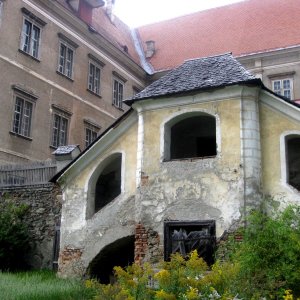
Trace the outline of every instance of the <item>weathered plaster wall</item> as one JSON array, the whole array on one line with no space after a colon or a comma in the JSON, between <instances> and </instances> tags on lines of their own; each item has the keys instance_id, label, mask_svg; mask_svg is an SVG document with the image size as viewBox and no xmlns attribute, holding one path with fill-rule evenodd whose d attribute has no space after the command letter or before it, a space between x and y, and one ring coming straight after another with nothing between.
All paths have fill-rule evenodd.
<instances>
[{"instance_id":1,"label":"weathered plaster wall","mask_svg":"<svg viewBox=\"0 0 300 300\"><path fill-rule=\"evenodd\" d=\"M163 220L198 220L213 219L217 221L217 235L219 236L241 217L243 204L243 173L241 152L240 129L241 122L240 117L241 101L236 99L227 100L205 103L199 103L191 105L166 108L158 110L144 112L144 148L142 174L144 179L138 192L136 204L138 213L137 217L144 225L152 228L163 237ZM163 125L170 117L179 115L181 113L194 112L196 111L208 113L216 117L217 129L218 155L213 158L161 162L161 137Z\"/></svg>"},{"instance_id":2,"label":"weathered plaster wall","mask_svg":"<svg viewBox=\"0 0 300 300\"><path fill-rule=\"evenodd\" d=\"M35 269L52 269L53 257L53 251L55 231L55 225L60 223L61 203L61 192L58 187L51 184L44 185L27 187L16 187L9 189L4 189L0 191L1 197L6 197L13 200L17 204L26 204L29 208L24 218L24 220L29 227L30 245L30 249L26 256L26 260L29 266Z\"/></svg>"},{"instance_id":3,"label":"weathered plaster wall","mask_svg":"<svg viewBox=\"0 0 300 300\"><path fill-rule=\"evenodd\" d=\"M135 224L134 201L136 173L135 175L136 165L137 129L137 124L135 123L119 138L94 159L75 177L71 184L66 185L64 192L62 215L61 248L59 268L62 275L70 276L83 275L92 259L99 253L101 249L117 240L134 234ZM122 175L121 194L99 211L91 217L87 217L86 212L89 201L94 201L90 198L89 189L93 188L90 183L91 178L105 159L115 153L122 153Z\"/></svg>"},{"instance_id":4,"label":"weathered plaster wall","mask_svg":"<svg viewBox=\"0 0 300 300\"><path fill-rule=\"evenodd\" d=\"M263 191L266 196L271 196L274 201L273 203L277 206L285 207L287 205L292 203L299 204L300 198L300 192L295 189L286 183L283 165L285 161L284 143L283 138L286 133L298 132L300 135L300 123L299 121L288 116L284 113L277 110L266 104L260 104L260 111L261 134L262 148L262 158L263 174L262 178L263 182Z\"/></svg>"}]
</instances>

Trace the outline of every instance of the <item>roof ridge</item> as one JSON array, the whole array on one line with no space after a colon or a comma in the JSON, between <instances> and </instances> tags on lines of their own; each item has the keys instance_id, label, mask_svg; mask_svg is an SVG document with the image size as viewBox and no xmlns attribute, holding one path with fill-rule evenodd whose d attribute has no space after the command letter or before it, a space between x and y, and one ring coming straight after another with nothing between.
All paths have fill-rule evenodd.
<instances>
[{"instance_id":1,"label":"roof ridge","mask_svg":"<svg viewBox=\"0 0 300 300\"><path fill-rule=\"evenodd\" d=\"M184 63L190 61L201 60L209 58L220 57L220 56L231 55L232 57L232 52L225 52L225 53L213 55L203 57L193 58L188 59L184 60Z\"/></svg>"}]
</instances>

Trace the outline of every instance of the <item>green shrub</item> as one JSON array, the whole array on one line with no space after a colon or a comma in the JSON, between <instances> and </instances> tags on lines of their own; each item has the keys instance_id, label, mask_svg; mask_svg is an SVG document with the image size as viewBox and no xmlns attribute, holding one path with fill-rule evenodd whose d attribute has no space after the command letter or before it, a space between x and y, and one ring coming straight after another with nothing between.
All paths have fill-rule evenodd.
<instances>
[{"instance_id":1,"label":"green shrub","mask_svg":"<svg viewBox=\"0 0 300 300\"><path fill-rule=\"evenodd\" d=\"M251 215L248 221L247 226L243 232L243 242L233 247L232 259L235 264L239 264L240 268L238 280L239 280L239 293L248 299L251 296L255 295L255 299L262 297L279 297L283 295L285 290L291 289L295 295L300 296L300 207L288 207L284 212L278 215L273 218L260 212L256 212Z\"/></svg>"},{"instance_id":2,"label":"green shrub","mask_svg":"<svg viewBox=\"0 0 300 300\"><path fill-rule=\"evenodd\" d=\"M24 259L24 255L28 248L28 230L25 224L22 219L28 208L26 205L17 205L12 202L12 200L1 197L0 200L0 270L19 270L25 268Z\"/></svg>"}]
</instances>

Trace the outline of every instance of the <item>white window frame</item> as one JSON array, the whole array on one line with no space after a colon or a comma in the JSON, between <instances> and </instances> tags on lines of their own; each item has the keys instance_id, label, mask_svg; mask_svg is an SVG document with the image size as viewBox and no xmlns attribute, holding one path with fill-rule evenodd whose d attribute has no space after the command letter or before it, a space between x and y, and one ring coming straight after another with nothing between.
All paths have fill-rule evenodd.
<instances>
[{"instance_id":1,"label":"white window frame","mask_svg":"<svg viewBox=\"0 0 300 300\"><path fill-rule=\"evenodd\" d=\"M285 78L276 78L272 79L272 89L274 93L281 95L289 99L289 100L293 100L293 78L291 77L287 77ZM284 83L285 81L289 81L289 88L284 87ZM278 84L279 82L279 86L277 89L276 84ZM290 95L287 95L288 94Z\"/></svg>"},{"instance_id":2,"label":"white window frame","mask_svg":"<svg viewBox=\"0 0 300 300\"><path fill-rule=\"evenodd\" d=\"M56 148L60 147L58 146L63 146L68 144L69 133L70 115L58 110L54 110L52 116L51 137L51 147ZM58 124L55 122L58 121Z\"/></svg>"},{"instance_id":3,"label":"white window frame","mask_svg":"<svg viewBox=\"0 0 300 300\"><path fill-rule=\"evenodd\" d=\"M122 109L122 107L124 96L124 89L125 85L124 81L121 80L116 77L113 77L113 88L112 86L113 92L113 105L118 108Z\"/></svg>"},{"instance_id":4,"label":"white window frame","mask_svg":"<svg viewBox=\"0 0 300 300\"><path fill-rule=\"evenodd\" d=\"M98 137L101 127L90 122L85 120L84 122L85 128L84 126L85 140L85 146L86 148ZM90 135L90 136L87 135L91 134Z\"/></svg>"},{"instance_id":5,"label":"white window frame","mask_svg":"<svg viewBox=\"0 0 300 300\"><path fill-rule=\"evenodd\" d=\"M75 48L66 42L60 39L59 44L58 63L58 67L57 72L73 80L74 66ZM62 48L66 49L62 56ZM72 55L71 59L67 56L71 53Z\"/></svg>"},{"instance_id":6,"label":"white window frame","mask_svg":"<svg viewBox=\"0 0 300 300\"><path fill-rule=\"evenodd\" d=\"M40 53L41 37L42 29L40 25L32 20L31 18L24 17L23 20L21 36L20 50L25 53L33 57L34 58L39 59L40 57ZM33 33L34 28L38 33L38 37L36 37ZM28 32L24 29L26 29L26 24L30 25L29 26Z\"/></svg>"},{"instance_id":7,"label":"white window frame","mask_svg":"<svg viewBox=\"0 0 300 300\"><path fill-rule=\"evenodd\" d=\"M29 138L31 137L32 123L34 107L34 102L29 100L28 98L16 93L15 96L15 101L13 119L12 132L15 134L25 137Z\"/></svg>"},{"instance_id":8,"label":"white window frame","mask_svg":"<svg viewBox=\"0 0 300 300\"><path fill-rule=\"evenodd\" d=\"M287 152L287 147L286 140L288 136L299 136L300 138L300 131L296 130L290 130L292 131L287 131L282 133L280 137L280 148L281 168L281 184L285 187L289 189L290 191L294 192L297 190L289 184L288 179L289 179L288 176L289 169L288 171ZM299 191L296 192L299 193Z\"/></svg>"},{"instance_id":9,"label":"white window frame","mask_svg":"<svg viewBox=\"0 0 300 300\"><path fill-rule=\"evenodd\" d=\"M88 90L97 95L100 95L101 93L101 77L102 69L100 65L96 62L92 60L89 60L89 64L88 81ZM93 72L91 71L94 70Z\"/></svg>"}]
</instances>

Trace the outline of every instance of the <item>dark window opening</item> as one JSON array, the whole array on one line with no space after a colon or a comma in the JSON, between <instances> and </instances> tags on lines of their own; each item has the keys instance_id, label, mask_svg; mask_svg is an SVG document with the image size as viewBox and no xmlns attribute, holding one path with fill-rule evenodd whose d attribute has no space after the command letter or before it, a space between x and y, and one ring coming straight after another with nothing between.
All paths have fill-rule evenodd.
<instances>
[{"instance_id":1,"label":"dark window opening","mask_svg":"<svg viewBox=\"0 0 300 300\"><path fill-rule=\"evenodd\" d=\"M131 265L134 261L134 236L130 236L118 240L111 244L105 247L101 251L93 260L88 268L88 272L91 277L95 278L104 284L112 283L114 281L113 270L113 266L118 266L125 267Z\"/></svg>"},{"instance_id":2,"label":"dark window opening","mask_svg":"<svg viewBox=\"0 0 300 300\"><path fill-rule=\"evenodd\" d=\"M202 116L196 116L185 119L177 123L171 127L171 136L170 155L170 159L179 159L201 157L207 157L216 156L217 152L216 137L216 122L214 117L210 116L200 115Z\"/></svg>"},{"instance_id":3,"label":"dark window opening","mask_svg":"<svg viewBox=\"0 0 300 300\"><path fill-rule=\"evenodd\" d=\"M291 136L293 137L288 137L286 143L287 151L287 180L288 184L289 184L295 188L300 191L300 136Z\"/></svg>"},{"instance_id":4,"label":"dark window opening","mask_svg":"<svg viewBox=\"0 0 300 300\"><path fill-rule=\"evenodd\" d=\"M115 198L121 193L121 155L119 155L113 160L105 167L100 175L96 184L95 199L95 212L99 211L102 208L110 202Z\"/></svg>"},{"instance_id":5,"label":"dark window opening","mask_svg":"<svg viewBox=\"0 0 300 300\"><path fill-rule=\"evenodd\" d=\"M169 261L171 254L178 252L185 258L192 250L197 250L199 256L203 258L209 266L214 263L214 254L216 245L215 226L215 221L207 220L209 221L166 221L164 224L164 259Z\"/></svg>"}]
</instances>

